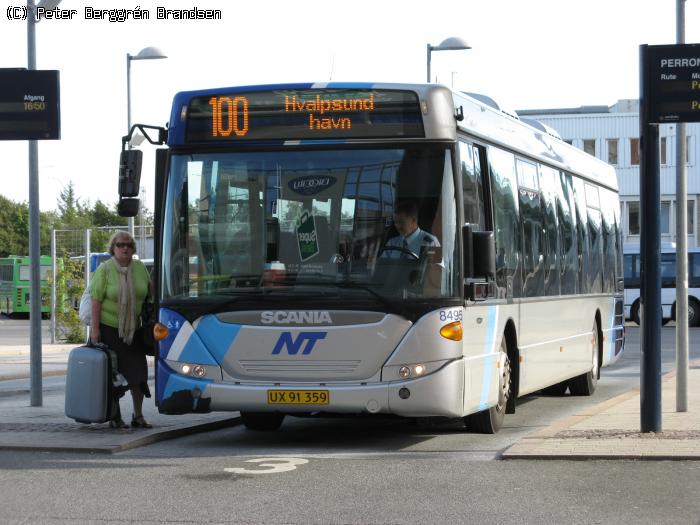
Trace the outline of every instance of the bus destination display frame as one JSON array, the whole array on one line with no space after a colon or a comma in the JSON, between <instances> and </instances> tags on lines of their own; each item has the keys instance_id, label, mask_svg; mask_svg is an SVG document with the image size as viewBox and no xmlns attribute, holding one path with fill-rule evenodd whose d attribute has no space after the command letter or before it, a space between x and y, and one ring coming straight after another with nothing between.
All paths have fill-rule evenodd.
<instances>
[{"instance_id":1,"label":"bus destination display frame","mask_svg":"<svg viewBox=\"0 0 700 525\"><path fill-rule=\"evenodd\" d=\"M264 91L202 94L192 98L187 107L187 123L185 137L187 143L251 141L268 140L310 140L380 138L421 138L425 136L420 103L416 93L406 90L328 88L276 89Z\"/></svg>"}]
</instances>

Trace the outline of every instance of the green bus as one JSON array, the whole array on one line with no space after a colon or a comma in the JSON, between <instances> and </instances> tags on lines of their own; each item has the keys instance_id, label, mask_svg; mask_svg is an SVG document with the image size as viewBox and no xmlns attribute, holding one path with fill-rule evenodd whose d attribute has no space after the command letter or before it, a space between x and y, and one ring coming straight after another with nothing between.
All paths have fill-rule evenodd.
<instances>
[{"instance_id":1,"label":"green bus","mask_svg":"<svg viewBox=\"0 0 700 525\"><path fill-rule=\"evenodd\" d=\"M0 258L0 312L9 315L30 312L30 257L11 255L5 258ZM52 268L52 260L50 256L40 256L40 265L41 285L43 289ZM50 297L47 293L42 299L42 315L48 315L50 311Z\"/></svg>"}]
</instances>

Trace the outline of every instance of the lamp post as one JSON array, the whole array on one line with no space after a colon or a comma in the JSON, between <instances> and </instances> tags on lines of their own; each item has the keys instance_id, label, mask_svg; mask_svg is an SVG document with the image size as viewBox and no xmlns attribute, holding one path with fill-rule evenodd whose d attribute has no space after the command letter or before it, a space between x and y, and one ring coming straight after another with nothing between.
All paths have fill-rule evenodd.
<instances>
[{"instance_id":1,"label":"lamp post","mask_svg":"<svg viewBox=\"0 0 700 525\"><path fill-rule=\"evenodd\" d=\"M159 48L150 46L143 49L136 55L134 56L128 53L126 55L127 89L127 135L129 132L132 124L131 117L131 76L130 69L132 60L145 60L164 59L168 57ZM128 222L128 227L130 235L134 237L134 217L129 217ZM127 148L131 149L131 143L130 141Z\"/></svg>"},{"instance_id":2,"label":"lamp post","mask_svg":"<svg viewBox=\"0 0 700 525\"><path fill-rule=\"evenodd\" d=\"M432 51L455 50L464 50L471 49L471 46L463 39L459 37L449 37L443 41L439 46L432 46L431 44L427 44L427 82L431 83L431 55Z\"/></svg>"},{"instance_id":3,"label":"lamp post","mask_svg":"<svg viewBox=\"0 0 700 525\"><path fill-rule=\"evenodd\" d=\"M29 237L30 279L31 283L30 296L30 406L42 406L43 402L42 383L41 311L42 305L40 282L40 217L39 194L38 153L38 141L29 139L28 143L29 149L28 159L29 173ZM36 5L33 0L27 0L27 54L28 70L36 70L36 44L35 29L36 19L35 15L37 6L50 10L58 6L61 0L42 0Z\"/></svg>"}]
</instances>

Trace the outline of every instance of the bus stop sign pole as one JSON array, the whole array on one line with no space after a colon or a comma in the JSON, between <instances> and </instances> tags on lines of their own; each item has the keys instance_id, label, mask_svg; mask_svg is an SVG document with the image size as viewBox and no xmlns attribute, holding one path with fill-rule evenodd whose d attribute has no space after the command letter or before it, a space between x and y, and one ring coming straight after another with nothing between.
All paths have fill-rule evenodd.
<instances>
[{"instance_id":1,"label":"bus stop sign pole","mask_svg":"<svg viewBox=\"0 0 700 525\"><path fill-rule=\"evenodd\" d=\"M661 369L660 348L661 312L660 279L660 185L658 148L658 124L700 122L700 44L679 44L672 45L640 46L640 146L642 150L640 172L641 235L640 240L641 268L642 339L641 398L641 431L646 432L661 431ZM687 311L677 304L675 316L687 316ZM685 161L681 156L676 157L680 168ZM679 359L679 365L687 369L686 361ZM679 370L680 381L684 380L684 370ZM677 201L677 206L685 207L686 203ZM684 264L686 259L681 252Z\"/></svg>"},{"instance_id":2,"label":"bus stop sign pole","mask_svg":"<svg viewBox=\"0 0 700 525\"><path fill-rule=\"evenodd\" d=\"M650 106L648 54L648 46L643 44L640 48L640 191L640 209L641 221L640 238L641 280L640 285L641 355L640 401L641 403L641 432L660 432L662 428L661 415L661 317L660 240L660 185L659 162L659 125L650 123Z\"/></svg>"}]
</instances>

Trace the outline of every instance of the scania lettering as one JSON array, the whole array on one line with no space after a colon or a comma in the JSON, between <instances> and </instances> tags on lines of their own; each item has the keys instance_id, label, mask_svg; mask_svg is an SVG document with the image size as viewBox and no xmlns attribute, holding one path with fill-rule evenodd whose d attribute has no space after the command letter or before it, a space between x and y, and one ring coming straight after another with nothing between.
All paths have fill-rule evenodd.
<instances>
[{"instance_id":1,"label":"scania lettering","mask_svg":"<svg viewBox=\"0 0 700 525\"><path fill-rule=\"evenodd\" d=\"M167 129L136 124L122 143L119 211L128 216L138 212L141 152L126 146L137 129L162 146L156 153L154 286L156 290L156 402L161 414L240 410L244 424L251 429L276 430L288 415L389 414L407 417L438 416L461 419L470 431L496 433L522 396L545 389L558 394L593 395L601 369L617 360L624 346L620 217L615 169L552 135L539 123L522 120L483 101L438 85L327 83L233 87L177 93Z\"/></svg>"},{"instance_id":2,"label":"scania lettering","mask_svg":"<svg viewBox=\"0 0 700 525\"><path fill-rule=\"evenodd\" d=\"M261 322L265 324L312 324L333 323L328 311L293 311L289 312L281 311L267 311L261 313Z\"/></svg>"}]
</instances>

